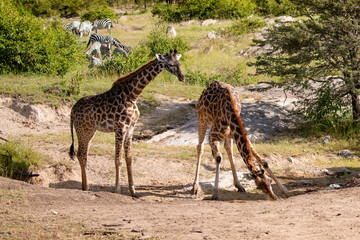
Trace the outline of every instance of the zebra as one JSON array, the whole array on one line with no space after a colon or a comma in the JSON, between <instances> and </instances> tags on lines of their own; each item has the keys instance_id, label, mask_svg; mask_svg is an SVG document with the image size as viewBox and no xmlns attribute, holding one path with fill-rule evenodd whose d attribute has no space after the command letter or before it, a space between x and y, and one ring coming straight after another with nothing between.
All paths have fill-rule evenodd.
<instances>
[{"instance_id":1,"label":"zebra","mask_svg":"<svg viewBox=\"0 0 360 240\"><path fill-rule=\"evenodd\" d=\"M67 26L66 31L67 34L70 31L74 31L72 32L76 35L79 35L79 28L81 23L79 23L81 22L77 20L72 22Z\"/></svg>"},{"instance_id":2,"label":"zebra","mask_svg":"<svg viewBox=\"0 0 360 240\"><path fill-rule=\"evenodd\" d=\"M83 34L83 32L86 32L84 31L88 32L88 36L89 36L91 32L93 27L91 22L89 21L83 21L85 22L81 22L79 29L80 34L80 38L82 38Z\"/></svg>"},{"instance_id":3,"label":"zebra","mask_svg":"<svg viewBox=\"0 0 360 240\"><path fill-rule=\"evenodd\" d=\"M102 66L103 64L103 63L100 58L98 58L93 56L89 56L88 59L90 63L91 64L87 67L90 69L94 67L95 66Z\"/></svg>"},{"instance_id":4,"label":"zebra","mask_svg":"<svg viewBox=\"0 0 360 240\"><path fill-rule=\"evenodd\" d=\"M98 33L94 33L92 34L91 34L88 42L87 47L91 44L90 43L98 42L103 43L110 42L112 46L113 45L117 47L122 48L127 54L131 49L131 48L121 43L116 39L110 36L97 34Z\"/></svg>"},{"instance_id":5,"label":"zebra","mask_svg":"<svg viewBox=\"0 0 360 240\"><path fill-rule=\"evenodd\" d=\"M95 33L97 33L97 29L103 29L107 28L108 32L111 34L111 27L113 27L112 20L108 18L104 18L106 19L95 20L93 23L93 31L94 29Z\"/></svg>"},{"instance_id":6,"label":"zebra","mask_svg":"<svg viewBox=\"0 0 360 240\"><path fill-rule=\"evenodd\" d=\"M99 58L101 52L102 60L105 60L105 56L106 58L107 56L110 61L112 59L111 54L111 44L110 42L106 42L106 44L102 44L99 42L94 42L90 49L86 51L86 54L88 57L93 54L97 57Z\"/></svg>"}]
</instances>

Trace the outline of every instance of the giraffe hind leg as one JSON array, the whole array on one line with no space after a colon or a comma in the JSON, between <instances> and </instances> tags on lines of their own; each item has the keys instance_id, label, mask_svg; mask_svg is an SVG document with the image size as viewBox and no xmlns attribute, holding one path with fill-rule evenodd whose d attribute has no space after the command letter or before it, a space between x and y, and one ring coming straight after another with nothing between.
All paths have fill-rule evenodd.
<instances>
[{"instance_id":1,"label":"giraffe hind leg","mask_svg":"<svg viewBox=\"0 0 360 240\"><path fill-rule=\"evenodd\" d=\"M131 126L128 131L126 135L124 144L125 158L127 168L128 180L129 190L132 196L138 198L138 197L135 192L135 188L133 179L132 168L132 160L131 147L131 143L133 132L134 126Z\"/></svg>"},{"instance_id":2,"label":"giraffe hind leg","mask_svg":"<svg viewBox=\"0 0 360 240\"><path fill-rule=\"evenodd\" d=\"M82 190L87 191L89 190L89 186L88 183L86 170L87 162L87 158L89 146L91 140L95 133L95 131L91 131L93 132L89 132L86 136L84 135L78 135L78 144L79 144L78 148L77 157L81 168L82 184Z\"/></svg>"}]
</instances>

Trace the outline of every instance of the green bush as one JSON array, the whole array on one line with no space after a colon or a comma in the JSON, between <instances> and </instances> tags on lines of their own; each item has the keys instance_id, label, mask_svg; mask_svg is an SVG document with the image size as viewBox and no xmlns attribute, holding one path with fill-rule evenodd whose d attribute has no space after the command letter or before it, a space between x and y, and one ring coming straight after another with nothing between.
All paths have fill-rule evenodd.
<instances>
[{"instance_id":1,"label":"green bush","mask_svg":"<svg viewBox=\"0 0 360 240\"><path fill-rule=\"evenodd\" d=\"M202 20L207 19L226 19L239 18L247 16L255 12L256 6L251 0L184 0L171 5L167 4L158 4L153 7L152 11L153 15L157 15L161 18L166 21L173 22L178 22L191 19L198 19Z\"/></svg>"},{"instance_id":2,"label":"green bush","mask_svg":"<svg viewBox=\"0 0 360 240\"><path fill-rule=\"evenodd\" d=\"M105 62L103 65L98 68L103 74L116 74L120 75L128 73L134 70L143 65L149 61L154 58L157 53L163 54L167 53L171 50L177 49L178 53L182 54L182 59L186 59L186 53L189 49L189 45L187 41L181 38L177 37L173 38L169 38L166 34L166 28L168 27L162 24L157 24L153 30L150 33L146 40L142 42L130 52L130 54L126 57L121 56L114 58L110 61Z\"/></svg>"},{"instance_id":3,"label":"green bush","mask_svg":"<svg viewBox=\"0 0 360 240\"><path fill-rule=\"evenodd\" d=\"M202 72L198 70L193 71L188 69L185 75L186 83L186 84L195 85L206 86L208 85L215 80L223 81L224 82L225 80L223 76L224 75L208 73Z\"/></svg>"},{"instance_id":4,"label":"green bush","mask_svg":"<svg viewBox=\"0 0 360 240\"><path fill-rule=\"evenodd\" d=\"M261 20L258 18L241 18L233 23L232 25L226 28L224 29L226 30L221 31L221 34L227 36L227 37L232 36L238 36L256 31L257 29L262 28L266 25L265 21Z\"/></svg>"},{"instance_id":5,"label":"green bush","mask_svg":"<svg viewBox=\"0 0 360 240\"><path fill-rule=\"evenodd\" d=\"M163 54L169 52L170 50L177 49L180 54L181 52L183 60L185 57L186 52L190 49L189 44L186 39L178 37L173 38L169 38L166 34L166 30L168 26L164 24L158 23L150 33L146 41L141 43L142 47L147 48L148 50L148 56L152 58L157 53Z\"/></svg>"},{"instance_id":6,"label":"green bush","mask_svg":"<svg viewBox=\"0 0 360 240\"><path fill-rule=\"evenodd\" d=\"M296 14L297 12L294 4L291 3L291 0L254 0L257 6L257 10L260 15L268 15L270 14L276 16L287 15L292 14Z\"/></svg>"},{"instance_id":7,"label":"green bush","mask_svg":"<svg viewBox=\"0 0 360 240\"><path fill-rule=\"evenodd\" d=\"M93 7L89 7L90 10L84 13L81 17L81 21L83 21L87 20L93 22L94 20L108 18L112 19L116 19L116 15L115 12L106 5L93 5Z\"/></svg>"},{"instance_id":8,"label":"green bush","mask_svg":"<svg viewBox=\"0 0 360 240\"><path fill-rule=\"evenodd\" d=\"M40 165L41 161L41 157L35 152L32 149L15 143L6 142L0 144L0 176L5 177L12 178L20 180L25 180L31 173L31 171L35 170Z\"/></svg>"},{"instance_id":9,"label":"green bush","mask_svg":"<svg viewBox=\"0 0 360 240\"><path fill-rule=\"evenodd\" d=\"M33 15L20 11L12 4L11 0L2 0L0 4L0 27L1 31L0 40L0 73L10 72L17 73L27 72L38 73L63 75L67 73L76 62L80 61L82 55L80 47L76 42L74 37L70 34L66 34L60 23L56 21L52 21L50 25L44 31L43 26L45 22L35 18Z\"/></svg>"}]
</instances>

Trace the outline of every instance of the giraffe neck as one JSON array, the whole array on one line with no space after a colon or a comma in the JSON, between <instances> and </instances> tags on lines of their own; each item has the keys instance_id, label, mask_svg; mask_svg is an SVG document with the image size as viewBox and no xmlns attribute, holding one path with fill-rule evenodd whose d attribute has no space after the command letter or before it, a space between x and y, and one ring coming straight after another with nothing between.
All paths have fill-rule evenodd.
<instances>
[{"instance_id":1,"label":"giraffe neck","mask_svg":"<svg viewBox=\"0 0 360 240\"><path fill-rule=\"evenodd\" d=\"M136 101L139 96L146 86L160 73L164 70L164 64L155 59L149 62L143 66L132 72L122 77L115 82L114 81L113 87L114 89L118 85L123 85L127 94L128 98L132 100L132 101Z\"/></svg>"}]
</instances>

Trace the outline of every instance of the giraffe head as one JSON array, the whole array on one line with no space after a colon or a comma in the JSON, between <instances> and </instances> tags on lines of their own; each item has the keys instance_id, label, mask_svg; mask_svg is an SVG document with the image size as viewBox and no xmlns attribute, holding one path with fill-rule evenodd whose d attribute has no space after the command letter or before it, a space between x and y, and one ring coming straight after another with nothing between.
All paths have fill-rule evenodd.
<instances>
[{"instance_id":1,"label":"giraffe head","mask_svg":"<svg viewBox=\"0 0 360 240\"><path fill-rule=\"evenodd\" d=\"M277 198L275 194L273 193L271 185L271 178L267 177L263 169L257 171L251 176L253 177L258 188L268 195L274 200L278 199Z\"/></svg>"},{"instance_id":2,"label":"giraffe head","mask_svg":"<svg viewBox=\"0 0 360 240\"><path fill-rule=\"evenodd\" d=\"M180 66L181 65L179 61L181 54L177 54L177 50L175 48L174 52L174 54L172 50L170 50L170 54L166 53L165 55L160 54L156 54L156 57L159 62L163 64L164 68L165 69L170 73L177 77L179 80L179 81L183 82L185 78L181 71Z\"/></svg>"}]
</instances>

